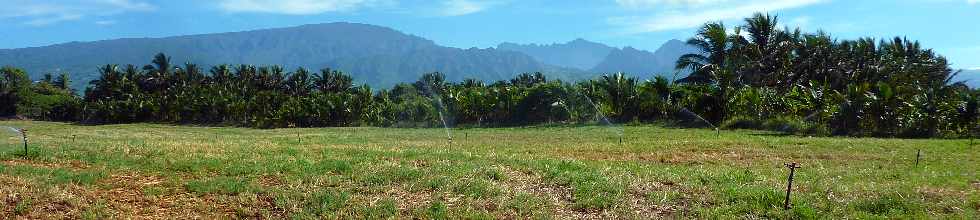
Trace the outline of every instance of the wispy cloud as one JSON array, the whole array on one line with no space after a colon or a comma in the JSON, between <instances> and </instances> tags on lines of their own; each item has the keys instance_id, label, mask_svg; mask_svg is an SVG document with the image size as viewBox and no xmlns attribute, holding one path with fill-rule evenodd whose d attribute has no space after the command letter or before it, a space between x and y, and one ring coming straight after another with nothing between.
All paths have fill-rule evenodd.
<instances>
[{"instance_id":1,"label":"wispy cloud","mask_svg":"<svg viewBox=\"0 0 980 220\"><path fill-rule=\"evenodd\" d=\"M218 4L220 9L230 12L240 12L269 13L295 15L304 15L319 14L328 12L347 11L355 10L361 8L390 4L395 1L389 0L221 0Z\"/></svg>"},{"instance_id":2,"label":"wispy cloud","mask_svg":"<svg viewBox=\"0 0 980 220\"><path fill-rule=\"evenodd\" d=\"M501 5L511 0L451 0L429 1L406 1L405 5L400 5L403 0L219 0L217 5L220 10L233 13L261 13L295 15L310 15L334 12L349 12L369 9L386 8L390 12L398 12L452 17L477 13Z\"/></svg>"},{"instance_id":3,"label":"wispy cloud","mask_svg":"<svg viewBox=\"0 0 980 220\"><path fill-rule=\"evenodd\" d=\"M620 27L622 32L629 34L693 28L711 21L721 21L745 17L757 12L775 12L781 10L803 7L823 2L823 0L786 0L764 1L759 0L743 1L713 0L618 0L617 2L621 7L634 9L639 8L649 8L643 13L655 15L623 16L608 18L609 23ZM670 5L674 8L664 9L655 9L659 5Z\"/></svg>"},{"instance_id":4,"label":"wispy cloud","mask_svg":"<svg viewBox=\"0 0 980 220\"><path fill-rule=\"evenodd\" d=\"M96 25L105 26L113 25L117 23L117 21L115 20L99 20L101 21L96 21L94 22Z\"/></svg>"},{"instance_id":5,"label":"wispy cloud","mask_svg":"<svg viewBox=\"0 0 980 220\"><path fill-rule=\"evenodd\" d=\"M709 5L723 3L731 0L616 0L616 3L626 9L641 10L654 9L658 9L670 7L700 7Z\"/></svg>"},{"instance_id":6,"label":"wispy cloud","mask_svg":"<svg viewBox=\"0 0 980 220\"><path fill-rule=\"evenodd\" d=\"M801 17L797 17L790 19L785 23L787 27L794 28L802 28L800 29L806 28L810 25L811 21L811 17L807 16L799 16Z\"/></svg>"},{"instance_id":7,"label":"wispy cloud","mask_svg":"<svg viewBox=\"0 0 980 220\"><path fill-rule=\"evenodd\" d=\"M444 8L442 12L442 16L459 16L464 15L471 14L483 11L491 7L498 5L503 4L503 2L497 1L490 1L468 0L449 0L444 2Z\"/></svg>"},{"instance_id":8,"label":"wispy cloud","mask_svg":"<svg viewBox=\"0 0 980 220\"><path fill-rule=\"evenodd\" d=\"M79 14L66 13L64 14L60 14L52 16L45 16L32 19L23 23L24 24L32 26L44 26L53 24L65 21L69 21L81 19L85 15Z\"/></svg>"},{"instance_id":9,"label":"wispy cloud","mask_svg":"<svg viewBox=\"0 0 980 220\"><path fill-rule=\"evenodd\" d=\"M80 0L12 0L4 3L3 7L0 7L0 22L11 21L32 26L45 26L67 21L78 20L87 17L104 17L132 11L152 11L158 7L148 3L134 0L90 0L86 1Z\"/></svg>"}]
</instances>

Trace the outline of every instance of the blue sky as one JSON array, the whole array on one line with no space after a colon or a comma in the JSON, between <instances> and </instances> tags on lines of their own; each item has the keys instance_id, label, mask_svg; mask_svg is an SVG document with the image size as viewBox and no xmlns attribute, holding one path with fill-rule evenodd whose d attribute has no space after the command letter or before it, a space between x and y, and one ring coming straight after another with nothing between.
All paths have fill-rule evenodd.
<instances>
[{"instance_id":1,"label":"blue sky","mask_svg":"<svg viewBox=\"0 0 980 220\"><path fill-rule=\"evenodd\" d=\"M778 15L782 24L810 31L823 30L841 39L869 36L877 38L903 36L916 40L948 57L954 68L980 68L980 0L880 0L549 0L209 0L0 0L0 48L15 48L46 45L72 41L88 41L129 37L156 37L246 30L343 21L381 25L430 39L442 45L465 48L474 47L491 47L501 42L532 43L556 43L581 38L620 47L631 46L652 51L668 39L688 39L700 24L709 21L722 21L729 25L741 24L740 19L760 10Z\"/></svg>"}]
</instances>

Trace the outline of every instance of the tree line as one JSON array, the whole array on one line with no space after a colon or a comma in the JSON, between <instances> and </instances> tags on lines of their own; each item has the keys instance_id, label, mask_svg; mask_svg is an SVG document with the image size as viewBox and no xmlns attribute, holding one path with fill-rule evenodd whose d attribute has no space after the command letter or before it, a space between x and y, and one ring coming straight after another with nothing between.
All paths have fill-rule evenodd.
<instances>
[{"instance_id":1,"label":"tree line","mask_svg":"<svg viewBox=\"0 0 980 220\"><path fill-rule=\"evenodd\" d=\"M173 65L165 54L157 54L147 66L107 64L98 68L100 76L79 96L69 88L68 75L46 75L42 80L31 82L24 71L13 67L0 68L0 102L0 116L18 115L39 120L73 121L92 124L148 122L223 125L265 128L341 126L514 126L547 123L587 123L608 120L614 123L663 122L679 125L717 125L727 128L767 129L821 135L885 136L894 137L960 137L972 135L978 124L978 104L980 93L952 80L955 75L945 58L905 38L838 40L823 32L805 33L798 29L778 28L776 17L757 13L732 29L719 22L705 24L687 43L699 49L700 53L683 55L677 62L677 68L689 70L690 76L677 80L660 77L643 80L621 73L602 75L593 79L574 82L550 79L541 73L523 73L513 78L489 83L473 79L449 83L441 73L425 73L416 82L398 84L392 88L376 90L366 85L355 85L350 75L329 68L316 71L299 68L290 71L279 66L217 65L206 70L194 64Z\"/></svg>"}]
</instances>

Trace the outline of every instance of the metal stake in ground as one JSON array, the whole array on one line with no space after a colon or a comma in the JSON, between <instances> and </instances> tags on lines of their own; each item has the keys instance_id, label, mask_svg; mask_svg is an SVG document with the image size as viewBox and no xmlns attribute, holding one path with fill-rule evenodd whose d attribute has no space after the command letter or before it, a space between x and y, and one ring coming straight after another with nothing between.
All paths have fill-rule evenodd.
<instances>
[{"instance_id":1,"label":"metal stake in ground","mask_svg":"<svg viewBox=\"0 0 980 220\"><path fill-rule=\"evenodd\" d=\"M790 163L784 164L786 167L790 169L790 173L788 177L788 182L787 186L785 199L784 204L784 209L788 209L787 210L791 208L790 199L792 188L792 184L794 179L795 169L797 168L801 168L798 163L794 162Z\"/></svg>"},{"instance_id":2,"label":"metal stake in ground","mask_svg":"<svg viewBox=\"0 0 980 220\"><path fill-rule=\"evenodd\" d=\"M921 155L921 149L919 149L918 148L915 162L915 163L916 168L919 164Z\"/></svg>"},{"instance_id":3,"label":"metal stake in ground","mask_svg":"<svg viewBox=\"0 0 980 220\"><path fill-rule=\"evenodd\" d=\"M26 131L27 133L27 129L21 129L20 132L22 136L24 149L24 157L26 158L28 155L28 141Z\"/></svg>"}]
</instances>

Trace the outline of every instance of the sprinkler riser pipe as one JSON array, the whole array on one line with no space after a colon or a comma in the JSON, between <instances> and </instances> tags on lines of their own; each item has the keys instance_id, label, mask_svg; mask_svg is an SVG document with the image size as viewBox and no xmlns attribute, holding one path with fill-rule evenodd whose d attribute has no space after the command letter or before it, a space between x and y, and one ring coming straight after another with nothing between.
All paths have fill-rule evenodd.
<instances>
[{"instance_id":1,"label":"sprinkler riser pipe","mask_svg":"<svg viewBox=\"0 0 980 220\"><path fill-rule=\"evenodd\" d=\"M784 209L789 210L787 209L791 209L791 197L792 185L794 178L795 173L795 169L800 167L796 162L792 162L794 163L785 164L787 168L791 169L790 170L790 173L788 177L788 180L786 192L784 204Z\"/></svg>"},{"instance_id":2,"label":"sprinkler riser pipe","mask_svg":"<svg viewBox=\"0 0 980 220\"><path fill-rule=\"evenodd\" d=\"M919 164L921 155L921 149L920 149L916 151L918 152L917 153L915 163L916 168Z\"/></svg>"},{"instance_id":3,"label":"sprinkler riser pipe","mask_svg":"<svg viewBox=\"0 0 980 220\"><path fill-rule=\"evenodd\" d=\"M27 157L28 153L28 141L26 133L26 129L23 129L19 132L21 132L23 141L24 151L24 156Z\"/></svg>"}]
</instances>

